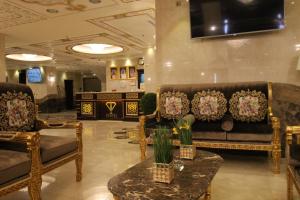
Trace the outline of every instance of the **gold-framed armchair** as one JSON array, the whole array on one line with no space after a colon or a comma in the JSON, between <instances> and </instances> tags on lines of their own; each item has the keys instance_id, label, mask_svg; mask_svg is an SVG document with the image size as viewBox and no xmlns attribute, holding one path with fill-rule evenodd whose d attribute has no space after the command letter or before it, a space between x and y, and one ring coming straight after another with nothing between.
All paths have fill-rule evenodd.
<instances>
[{"instance_id":1,"label":"gold-framed armchair","mask_svg":"<svg viewBox=\"0 0 300 200\"><path fill-rule=\"evenodd\" d=\"M300 126L287 126L286 131L286 148L287 168L287 198L288 200L292 200L293 198L293 191L294 185L300 196Z\"/></svg>"},{"instance_id":2,"label":"gold-framed armchair","mask_svg":"<svg viewBox=\"0 0 300 200\"><path fill-rule=\"evenodd\" d=\"M66 138L58 136L51 136L41 135L41 145L40 149L41 157L41 162L42 166L41 168L42 174L46 173L58 167L63 165L68 162L75 160L76 166L76 180L77 182L81 181L82 177L82 162L83 158L82 149L82 123L74 121L68 122L48 122L44 120L38 119L35 121L37 122L36 126L38 130L45 129L76 129L76 138Z\"/></svg>"},{"instance_id":3,"label":"gold-framed armchair","mask_svg":"<svg viewBox=\"0 0 300 200\"><path fill-rule=\"evenodd\" d=\"M25 85L4 83L0 83L0 122L0 130L2 139L0 142L0 149L18 150L20 152L27 152L29 147L30 151L29 162L36 164L31 169L35 171L30 173L26 181L21 184L24 188L28 183L31 191L38 191L30 195L32 200L36 200L40 199L40 193L42 181L42 175L71 161L75 161L76 167L76 181L81 181L82 177L82 162L83 158L82 151L82 123L77 121L67 122L49 122L37 118L37 108L34 102L34 97L31 89ZM43 129L74 129L75 137L66 137L40 134L39 131ZM20 144L19 138L35 139L36 140L25 142L28 146ZM5 194L13 189L5 190L1 189L0 196ZM18 190L21 186L15 187L14 186L14 191ZM0 176L0 183L5 179ZM9 159L9 157L5 156L4 161ZM33 154L33 149L35 154Z\"/></svg>"},{"instance_id":4,"label":"gold-framed armchair","mask_svg":"<svg viewBox=\"0 0 300 200\"><path fill-rule=\"evenodd\" d=\"M0 131L0 140L1 144L0 151L0 197L19 190L25 187L28 187L28 192L32 200L41 200L41 181L40 155L39 148L40 136L38 132L30 132L26 133L22 132L10 132ZM20 151L20 146L26 146L26 152ZM14 142L15 146L5 145L6 142Z\"/></svg>"}]
</instances>

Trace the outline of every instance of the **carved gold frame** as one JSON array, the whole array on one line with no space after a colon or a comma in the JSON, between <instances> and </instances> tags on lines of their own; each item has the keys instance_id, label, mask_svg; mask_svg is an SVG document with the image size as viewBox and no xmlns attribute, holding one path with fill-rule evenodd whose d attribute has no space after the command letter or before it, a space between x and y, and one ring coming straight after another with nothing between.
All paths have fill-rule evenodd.
<instances>
[{"instance_id":1,"label":"carved gold frame","mask_svg":"<svg viewBox=\"0 0 300 200\"><path fill-rule=\"evenodd\" d=\"M72 152L46 164L42 164L40 156L40 136L39 132L1 132L0 139L5 140L9 140L24 143L27 145L28 151L31 161L31 170L29 176L22 179L7 186L1 187L0 185L0 197L5 195L9 193L17 191L25 187L28 187L28 191L31 199L34 200L41 200L41 195L42 175L54 169L63 165L68 162L75 160L76 166L76 180L77 182L81 181L82 177L82 162L83 158L82 149L83 146L82 141L82 122L52 122L50 123L44 120L36 119L36 126L37 130L46 129L76 129L77 149L73 152Z\"/></svg>"},{"instance_id":2,"label":"carved gold frame","mask_svg":"<svg viewBox=\"0 0 300 200\"><path fill-rule=\"evenodd\" d=\"M292 143L293 136L295 136L297 140L297 144L300 144L300 126L287 126L286 131L286 149L287 167L287 200L293 200L293 184L300 195L300 186L299 179L297 182L296 173L293 166L291 165L290 164L290 146Z\"/></svg>"},{"instance_id":3,"label":"carved gold frame","mask_svg":"<svg viewBox=\"0 0 300 200\"><path fill-rule=\"evenodd\" d=\"M244 143L232 142L210 141L193 141L193 144L197 147L208 148L223 149L246 150L266 151L270 153L272 157L272 162L273 168L272 170L274 174L280 174L281 145L280 140L280 121L278 117L274 117L272 110L272 83L268 83L268 116L269 120L272 124L273 132L272 142L268 143ZM146 150L147 144L151 144L152 142L151 140L147 140L145 134L145 129L144 129L146 121L150 119L156 119L159 123L160 119L160 109L159 104L158 105L154 113L149 115L144 116L140 116L139 120L140 126L140 142L141 160L145 160L146 156ZM177 146L181 144L177 139L172 142ZM160 92L158 89L157 96L157 103L160 97Z\"/></svg>"}]
</instances>

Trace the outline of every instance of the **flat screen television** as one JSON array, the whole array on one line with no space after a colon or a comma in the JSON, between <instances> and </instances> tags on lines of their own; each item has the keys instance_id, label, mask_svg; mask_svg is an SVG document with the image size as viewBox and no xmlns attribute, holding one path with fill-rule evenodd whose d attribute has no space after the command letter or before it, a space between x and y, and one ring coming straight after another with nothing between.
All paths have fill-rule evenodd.
<instances>
[{"instance_id":1,"label":"flat screen television","mask_svg":"<svg viewBox=\"0 0 300 200\"><path fill-rule=\"evenodd\" d=\"M190 0L190 12L191 34L191 38L202 37L212 37L228 35L232 35L244 33L265 31L274 30L279 30L285 28L284 19L284 0Z\"/></svg>"},{"instance_id":2,"label":"flat screen television","mask_svg":"<svg viewBox=\"0 0 300 200\"><path fill-rule=\"evenodd\" d=\"M35 67L33 68L27 69L27 77L28 83L41 83L42 81L42 75L41 71L39 67Z\"/></svg>"}]
</instances>

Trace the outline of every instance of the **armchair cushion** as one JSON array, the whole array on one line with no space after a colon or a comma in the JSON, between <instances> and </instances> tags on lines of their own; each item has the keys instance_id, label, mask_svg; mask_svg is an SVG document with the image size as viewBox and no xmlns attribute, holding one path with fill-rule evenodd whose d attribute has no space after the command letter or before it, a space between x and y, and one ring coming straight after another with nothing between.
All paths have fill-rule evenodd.
<instances>
[{"instance_id":1,"label":"armchair cushion","mask_svg":"<svg viewBox=\"0 0 300 200\"><path fill-rule=\"evenodd\" d=\"M29 175L31 164L30 160L27 153L20 152L7 150L0 149L0 185L7 183L26 175Z\"/></svg>"},{"instance_id":2,"label":"armchair cushion","mask_svg":"<svg viewBox=\"0 0 300 200\"><path fill-rule=\"evenodd\" d=\"M293 136L292 143L290 146L290 155L291 159L299 162L300 164L300 144L297 144L297 141L295 136Z\"/></svg>"},{"instance_id":3,"label":"armchair cushion","mask_svg":"<svg viewBox=\"0 0 300 200\"><path fill-rule=\"evenodd\" d=\"M62 156L75 151L77 150L77 143L76 138L63 137L44 135L42 135L40 140L40 144L41 156L42 163L46 163L61 157Z\"/></svg>"}]
</instances>

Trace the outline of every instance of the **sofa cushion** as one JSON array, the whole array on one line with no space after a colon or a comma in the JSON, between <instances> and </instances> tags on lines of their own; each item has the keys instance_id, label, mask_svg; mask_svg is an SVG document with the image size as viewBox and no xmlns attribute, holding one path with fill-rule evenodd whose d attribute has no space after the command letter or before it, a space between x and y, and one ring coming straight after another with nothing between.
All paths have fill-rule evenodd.
<instances>
[{"instance_id":1,"label":"sofa cushion","mask_svg":"<svg viewBox=\"0 0 300 200\"><path fill-rule=\"evenodd\" d=\"M271 134L273 133L273 129L271 124L259 123L248 123L238 122L234 122L234 124L233 129L229 132L236 133L249 133L266 134Z\"/></svg>"},{"instance_id":2,"label":"sofa cushion","mask_svg":"<svg viewBox=\"0 0 300 200\"><path fill-rule=\"evenodd\" d=\"M162 117L169 119L177 119L181 118L188 113L189 113L190 109L189 104L190 106L190 102L188 99L186 94L181 92L167 92L161 94L160 102L160 110Z\"/></svg>"},{"instance_id":3,"label":"sofa cushion","mask_svg":"<svg viewBox=\"0 0 300 200\"><path fill-rule=\"evenodd\" d=\"M0 149L0 185L5 183L10 182L23 176L29 175L31 163L27 153L20 152L7 150Z\"/></svg>"},{"instance_id":4,"label":"sofa cushion","mask_svg":"<svg viewBox=\"0 0 300 200\"><path fill-rule=\"evenodd\" d=\"M204 132L192 132L192 138L196 140L198 139L199 140L224 140L225 142L226 138L226 132L222 131L224 132L208 132L202 131Z\"/></svg>"},{"instance_id":5,"label":"sofa cushion","mask_svg":"<svg viewBox=\"0 0 300 200\"><path fill-rule=\"evenodd\" d=\"M42 163L46 163L69 153L74 152L77 148L77 143L76 138L63 137L44 135L42 135L40 141L41 157Z\"/></svg>"},{"instance_id":6,"label":"sofa cushion","mask_svg":"<svg viewBox=\"0 0 300 200\"><path fill-rule=\"evenodd\" d=\"M232 141L253 142L271 142L272 140L272 134L266 134L248 133L227 133L227 141Z\"/></svg>"},{"instance_id":7,"label":"sofa cushion","mask_svg":"<svg viewBox=\"0 0 300 200\"><path fill-rule=\"evenodd\" d=\"M226 112L227 110L227 101L225 98L224 94L219 91L211 90L213 91L207 90L208 91L203 90L205 91L197 92L194 96L194 97L192 101L192 111L197 119L204 121L218 120L222 118Z\"/></svg>"},{"instance_id":8,"label":"sofa cushion","mask_svg":"<svg viewBox=\"0 0 300 200\"><path fill-rule=\"evenodd\" d=\"M248 91L242 90L233 94L229 102L230 106L229 110L235 120L246 122L257 122L262 121L264 120L267 113L268 105L267 99L265 94L260 91L252 90L253 91L247 90Z\"/></svg>"},{"instance_id":9,"label":"sofa cushion","mask_svg":"<svg viewBox=\"0 0 300 200\"><path fill-rule=\"evenodd\" d=\"M219 132L224 132L221 127L221 124L222 122L218 120L219 121L209 121L211 122L199 121L198 120L193 124L192 129L192 131L199 132L203 131L206 132L216 132L221 131Z\"/></svg>"}]
</instances>

